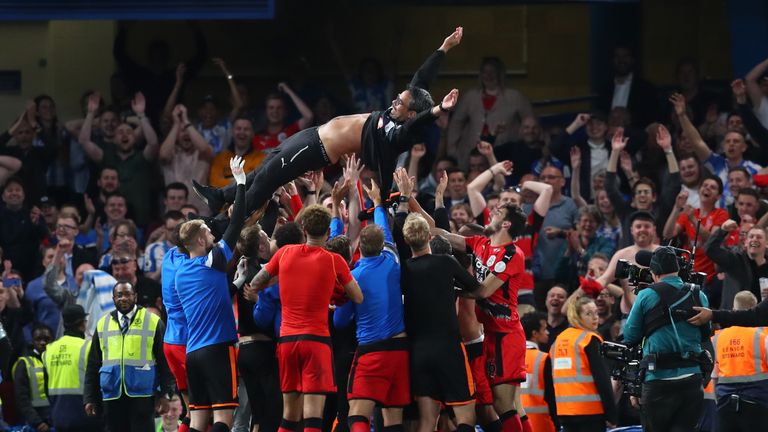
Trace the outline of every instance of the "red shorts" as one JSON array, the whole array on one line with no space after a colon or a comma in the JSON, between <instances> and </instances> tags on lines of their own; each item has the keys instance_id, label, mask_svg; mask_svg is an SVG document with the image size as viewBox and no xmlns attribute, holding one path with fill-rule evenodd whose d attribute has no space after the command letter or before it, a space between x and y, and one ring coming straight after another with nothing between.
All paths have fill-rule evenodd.
<instances>
[{"instance_id":1,"label":"red shorts","mask_svg":"<svg viewBox=\"0 0 768 432\"><path fill-rule=\"evenodd\" d=\"M486 371L490 385L493 386L501 384L511 384L518 385L526 380L525 354L526 348L526 339L522 327L520 330L507 333L500 333L490 332L485 334L484 347L484 354L486 358Z\"/></svg>"},{"instance_id":2,"label":"red shorts","mask_svg":"<svg viewBox=\"0 0 768 432\"><path fill-rule=\"evenodd\" d=\"M409 364L410 358L407 338L393 338L358 347L350 372L347 389L348 400L359 399L373 400L383 407L405 407L411 402Z\"/></svg>"},{"instance_id":3,"label":"red shorts","mask_svg":"<svg viewBox=\"0 0 768 432\"><path fill-rule=\"evenodd\" d=\"M493 405L493 397L492 393L486 372L486 359L483 350L483 342L469 343L465 343L465 347L476 388L475 393L477 405Z\"/></svg>"},{"instance_id":4,"label":"red shorts","mask_svg":"<svg viewBox=\"0 0 768 432\"><path fill-rule=\"evenodd\" d=\"M186 392L188 388L187 382L186 365L186 345L180 345L164 343L163 350L169 367L176 381L179 391Z\"/></svg>"},{"instance_id":5,"label":"red shorts","mask_svg":"<svg viewBox=\"0 0 768 432\"><path fill-rule=\"evenodd\" d=\"M277 349L277 356L279 368L281 392L286 393L296 392L314 394L336 393L337 389L335 382L331 341L330 337L311 335L296 335L294 336L280 337Z\"/></svg>"}]
</instances>

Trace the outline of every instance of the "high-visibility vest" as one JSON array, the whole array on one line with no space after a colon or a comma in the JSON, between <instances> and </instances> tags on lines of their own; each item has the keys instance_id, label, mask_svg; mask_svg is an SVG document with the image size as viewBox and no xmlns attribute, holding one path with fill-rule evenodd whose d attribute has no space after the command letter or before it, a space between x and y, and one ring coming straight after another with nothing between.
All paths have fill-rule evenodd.
<instances>
[{"instance_id":1,"label":"high-visibility vest","mask_svg":"<svg viewBox=\"0 0 768 432\"><path fill-rule=\"evenodd\" d=\"M12 376L14 376L18 365L23 362L25 365L28 378L29 377L31 405L36 408L50 406L45 393L45 384L43 363L36 357L32 356L25 356L19 358L12 368Z\"/></svg>"},{"instance_id":2,"label":"high-visibility vest","mask_svg":"<svg viewBox=\"0 0 768 432\"><path fill-rule=\"evenodd\" d=\"M83 395L83 386L88 354L90 349L90 342L80 338L66 335L47 346L46 352L43 353L43 361L48 377L48 394L52 396L73 395Z\"/></svg>"},{"instance_id":3,"label":"high-visibility vest","mask_svg":"<svg viewBox=\"0 0 768 432\"><path fill-rule=\"evenodd\" d=\"M755 382L768 379L768 364L766 360L765 343L768 334L763 328L741 327L736 326L724 329L714 337L713 341L718 369L718 383L722 384Z\"/></svg>"},{"instance_id":4,"label":"high-visibility vest","mask_svg":"<svg viewBox=\"0 0 768 432\"><path fill-rule=\"evenodd\" d=\"M549 413L549 407L544 398L545 383L544 378L544 367L548 354L541 351L536 348L528 348L526 351L525 361L527 378L525 382L521 384L521 388L522 392L521 399L524 409L534 431L539 432L554 432L555 428Z\"/></svg>"},{"instance_id":5,"label":"high-visibility vest","mask_svg":"<svg viewBox=\"0 0 768 432\"><path fill-rule=\"evenodd\" d=\"M123 334L117 321L108 313L101 318L97 325L97 331L102 352L102 366L100 370L100 383L103 400L109 400L118 399L123 392L130 397L152 397L156 377L155 360L153 350L155 333L159 319L156 315L149 313L143 308L139 308L125 334Z\"/></svg>"},{"instance_id":6,"label":"high-visibility vest","mask_svg":"<svg viewBox=\"0 0 768 432\"><path fill-rule=\"evenodd\" d=\"M585 330L569 327L558 336L550 351L553 379L558 415L593 415L604 414L604 408L592 374L590 365L584 350L593 337L602 342L602 338L596 333Z\"/></svg>"}]
</instances>

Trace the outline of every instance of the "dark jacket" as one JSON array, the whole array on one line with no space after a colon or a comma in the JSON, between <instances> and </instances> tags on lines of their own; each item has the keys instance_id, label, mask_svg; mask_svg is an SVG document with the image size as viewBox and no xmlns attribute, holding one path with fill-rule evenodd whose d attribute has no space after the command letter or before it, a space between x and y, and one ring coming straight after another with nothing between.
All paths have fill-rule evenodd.
<instances>
[{"instance_id":1,"label":"dark jacket","mask_svg":"<svg viewBox=\"0 0 768 432\"><path fill-rule=\"evenodd\" d=\"M720 271L724 271L726 276L723 285L719 308L729 310L733 308L733 300L735 296L739 291L746 290L751 291L759 300L761 293L757 290L753 290L753 286L752 281L754 277L751 264L753 261L742 249L734 247L730 248L724 246L723 243L729 232L719 229L709 237L704 246L706 254L713 262L719 266Z\"/></svg>"},{"instance_id":2,"label":"dark jacket","mask_svg":"<svg viewBox=\"0 0 768 432\"><path fill-rule=\"evenodd\" d=\"M50 425L50 406L40 407L36 408L32 406L32 398L31 385L25 362L19 362L16 366L14 376L13 376L17 407L20 412L27 423L35 428L42 423L46 423ZM28 355L42 361L41 356L31 350Z\"/></svg>"},{"instance_id":3,"label":"dark jacket","mask_svg":"<svg viewBox=\"0 0 768 432\"><path fill-rule=\"evenodd\" d=\"M102 400L99 375L102 364L102 352L100 344L98 332L94 333L89 354L88 359L84 383L84 392L83 401L85 404L94 403L99 406ZM175 392L176 383L167 363L163 348L163 341L165 330L165 324L161 319L157 325L154 338L153 348L153 352L155 359L156 376L157 384L160 388L160 394L169 394ZM113 310L109 315L111 319L117 322L118 318L118 314L117 310ZM137 315L138 314L134 314L131 324ZM139 305L137 312L142 308Z\"/></svg>"},{"instance_id":4,"label":"dark jacket","mask_svg":"<svg viewBox=\"0 0 768 432\"><path fill-rule=\"evenodd\" d=\"M632 80L627 106L632 118L632 125L638 127L644 127L653 122L658 120L659 103L655 86L649 82L639 77L635 73ZM614 80L610 80L600 89L597 103L597 107L607 113L611 110L615 86Z\"/></svg>"},{"instance_id":5,"label":"dark jacket","mask_svg":"<svg viewBox=\"0 0 768 432\"><path fill-rule=\"evenodd\" d=\"M42 214L36 224L32 223L30 216L30 210L25 206L17 211L8 209L4 204L0 203L0 246L3 250L3 258L12 261L14 268L19 270L24 280L29 281L40 275L36 274L40 260L40 254L39 247L41 240L47 236L48 231Z\"/></svg>"}]
</instances>

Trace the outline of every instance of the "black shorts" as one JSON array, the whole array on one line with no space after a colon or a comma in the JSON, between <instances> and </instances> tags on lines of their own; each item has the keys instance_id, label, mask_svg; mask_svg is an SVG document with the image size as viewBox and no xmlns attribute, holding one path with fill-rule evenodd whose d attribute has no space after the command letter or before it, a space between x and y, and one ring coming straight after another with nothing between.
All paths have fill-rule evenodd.
<instances>
[{"instance_id":1,"label":"black shorts","mask_svg":"<svg viewBox=\"0 0 768 432\"><path fill-rule=\"evenodd\" d=\"M463 405L475 401L475 386L464 346L461 342L413 341L411 351L411 375L412 391L414 396L426 396L449 405Z\"/></svg>"},{"instance_id":2,"label":"black shorts","mask_svg":"<svg viewBox=\"0 0 768 432\"><path fill-rule=\"evenodd\" d=\"M189 410L203 410L232 409L238 406L237 389L237 375L235 346L231 343L213 344L186 354L186 361L189 398Z\"/></svg>"}]
</instances>

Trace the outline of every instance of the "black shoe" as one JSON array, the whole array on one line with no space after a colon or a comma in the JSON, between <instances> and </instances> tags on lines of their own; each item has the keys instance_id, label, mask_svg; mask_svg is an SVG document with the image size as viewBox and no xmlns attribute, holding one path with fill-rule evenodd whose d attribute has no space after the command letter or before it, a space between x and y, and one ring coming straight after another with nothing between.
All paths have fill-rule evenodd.
<instances>
[{"instance_id":1,"label":"black shoe","mask_svg":"<svg viewBox=\"0 0 768 432\"><path fill-rule=\"evenodd\" d=\"M225 202L223 194L221 190L213 187L200 185L197 181L192 180L193 190L203 203L207 205L213 215L219 213Z\"/></svg>"}]
</instances>

